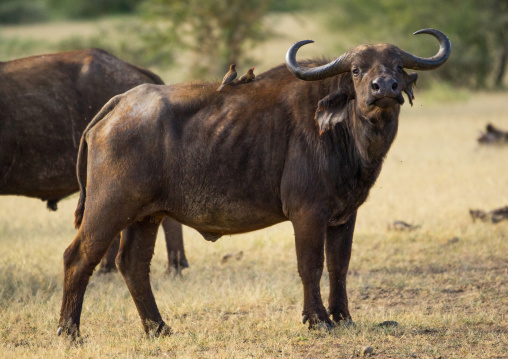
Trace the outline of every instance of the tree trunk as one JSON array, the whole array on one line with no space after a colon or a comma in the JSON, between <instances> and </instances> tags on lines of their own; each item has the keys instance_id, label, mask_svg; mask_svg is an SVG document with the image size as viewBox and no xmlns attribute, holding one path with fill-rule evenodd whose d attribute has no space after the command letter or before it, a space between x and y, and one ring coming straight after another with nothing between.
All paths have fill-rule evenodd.
<instances>
[{"instance_id":1,"label":"tree trunk","mask_svg":"<svg viewBox=\"0 0 508 359\"><path fill-rule=\"evenodd\" d=\"M508 41L505 41L504 47L503 48L501 52L500 59L499 67L496 75L494 84L496 88L501 88L504 86L503 81L505 76L507 61L508 63Z\"/></svg>"}]
</instances>

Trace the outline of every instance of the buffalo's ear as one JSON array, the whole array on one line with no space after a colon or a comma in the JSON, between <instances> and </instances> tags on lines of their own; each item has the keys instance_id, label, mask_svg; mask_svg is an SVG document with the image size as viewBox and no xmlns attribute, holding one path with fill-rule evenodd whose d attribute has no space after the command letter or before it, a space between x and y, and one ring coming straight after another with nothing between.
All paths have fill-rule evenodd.
<instances>
[{"instance_id":1,"label":"buffalo's ear","mask_svg":"<svg viewBox=\"0 0 508 359\"><path fill-rule=\"evenodd\" d=\"M411 101L415 98L413 92L413 88L416 84L417 78L418 78L418 74L416 73L412 73L407 75L407 79L406 86L404 89L404 91L406 94L411 105L412 107L413 105L413 101Z\"/></svg>"},{"instance_id":2,"label":"buffalo's ear","mask_svg":"<svg viewBox=\"0 0 508 359\"><path fill-rule=\"evenodd\" d=\"M319 131L320 135L324 132L338 123L348 118L348 101L352 99L348 94L340 90L325 97L318 102L318 106L315 115L315 119L319 127Z\"/></svg>"}]
</instances>

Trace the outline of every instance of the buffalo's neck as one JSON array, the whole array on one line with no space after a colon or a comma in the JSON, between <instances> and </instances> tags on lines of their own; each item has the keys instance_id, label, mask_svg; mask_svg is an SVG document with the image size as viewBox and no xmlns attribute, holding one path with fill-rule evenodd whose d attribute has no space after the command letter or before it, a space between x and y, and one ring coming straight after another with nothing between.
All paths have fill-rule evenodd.
<instances>
[{"instance_id":1,"label":"buffalo's neck","mask_svg":"<svg viewBox=\"0 0 508 359\"><path fill-rule=\"evenodd\" d=\"M334 218L340 223L361 205L366 199L380 172L383 161L396 135L398 124L398 111L389 114L388 112L381 113L375 118L366 118L357 113L353 112L348 120L340 123L322 135L322 140L328 143L327 148L331 149L329 160L330 174L334 182L338 201ZM349 105L354 109L354 100Z\"/></svg>"},{"instance_id":2,"label":"buffalo's neck","mask_svg":"<svg viewBox=\"0 0 508 359\"><path fill-rule=\"evenodd\" d=\"M400 110L400 105L396 108L389 111L381 111L370 117L363 116L359 111L355 109L351 111L352 114L349 125L352 129L352 134L361 163L366 167L376 167L381 165L389 149L395 138L398 127L398 118ZM353 100L350 107L354 107L354 102Z\"/></svg>"},{"instance_id":3,"label":"buffalo's neck","mask_svg":"<svg viewBox=\"0 0 508 359\"><path fill-rule=\"evenodd\" d=\"M368 118L364 116L355 110L355 101L353 100L348 104L350 116L347 120L338 124L332 129L326 132L323 137L332 145L333 157L339 160L351 168L355 168L366 175L371 171L376 171L381 166L386 155L396 135L398 127L398 118L399 110L379 112L376 116Z\"/></svg>"}]
</instances>

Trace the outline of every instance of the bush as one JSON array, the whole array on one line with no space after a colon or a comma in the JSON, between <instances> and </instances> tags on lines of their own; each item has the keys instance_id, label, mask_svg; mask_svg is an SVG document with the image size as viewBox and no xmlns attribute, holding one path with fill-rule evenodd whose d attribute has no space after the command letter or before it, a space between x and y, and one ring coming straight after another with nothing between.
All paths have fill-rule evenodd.
<instances>
[{"instance_id":1,"label":"bush","mask_svg":"<svg viewBox=\"0 0 508 359\"><path fill-rule=\"evenodd\" d=\"M47 0L48 3L52 10L58 17L79 19L77 18L92 18L108 14L120 14L133 12L142 1L143 0L75 0L71 1L65 0Z\"/></svg>"},{"instance_id":2,"label":"bush","mask_svg":"<svg viewBox=\"0 0 508 359\"><path fill-rule=\"evenodd\" d=\"M207 75L221 77L230 64L239 62L247 49L266 37L271 31L262 23L262 19L268 10L268 0L246 0L242 1L230 0L209 0L204 2L199 0L145 0L142 9L147 24L149 28L144 37L145 41L153 51L166 44L171 44L173 51L181 49L189 50L195 54L196 59L193 63L191 77L200 78Z\"/></svg>"},{"instance_id":3,"label":"bush","mask_svg":"<svg viewBox=\"0 0 508 359\"><path fill-rule=\"evenodd\" d=\"M167 42L155 47L145 40L147 29L145 25L136 20L132 20L127 24L122 24L110 29L100 29L100 33L89 37L77 36L72 36L61 41L57 45L57 51L69 51L93 47L104 49L121 59L140 66L147 67L157 65L166 67L174 63L173 50L170 43Z\"/></svg>"},{"instance_id":4,"label":"bush","mask_svg":"<svg viewBox=\"0 0 508 359\"><path fill-rule=\"evenodd\" d=\"M0 23L7 24L30 23L43 21L48 18L48 13L47 9L42 2L38 1L22 0L10 0L6 1L0 1Z\"/></svg>"}]
</instances>

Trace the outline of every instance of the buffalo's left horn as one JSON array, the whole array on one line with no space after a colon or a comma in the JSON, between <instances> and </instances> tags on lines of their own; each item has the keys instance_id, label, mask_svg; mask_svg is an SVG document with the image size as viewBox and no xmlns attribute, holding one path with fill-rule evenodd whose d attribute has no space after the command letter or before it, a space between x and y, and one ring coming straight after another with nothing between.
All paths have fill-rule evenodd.
<instances>
[{"instance_id":1,"label":"buffalo's left horn","mask_svg":"<svg viewBox=\"0 0 508 359\"><path fill-rule=\"evenodd\" d=\"M296 60L296 54L299 48L304 45L315 41L310 40L298 41L290 47L286 55L286 64L290 72L298 78L309 81L321 80L341 73L350 71L350 60L347 53L344 54L328 64L317 67L306 67L299 64Z\"/></svg>"},{"instance_id":2,"label":"buffalo's left horn","mask_svg":"<svg viewBox=\"0 0 508 359\"><path fill-rule=\"evenodd\" d=\"M413 34L414 35L425 33L434 36L439 42L440 48L437 54L432 57L428 58L424 58L418 57L404 51L403 50L404 62L403 67L411 69L420 70L432 70L437 68L443 64L447 60L450 55L451 51L451 43L447 36L443 33L435 29L423 29L418 31Z\"/></svg>"}]
</instances>

